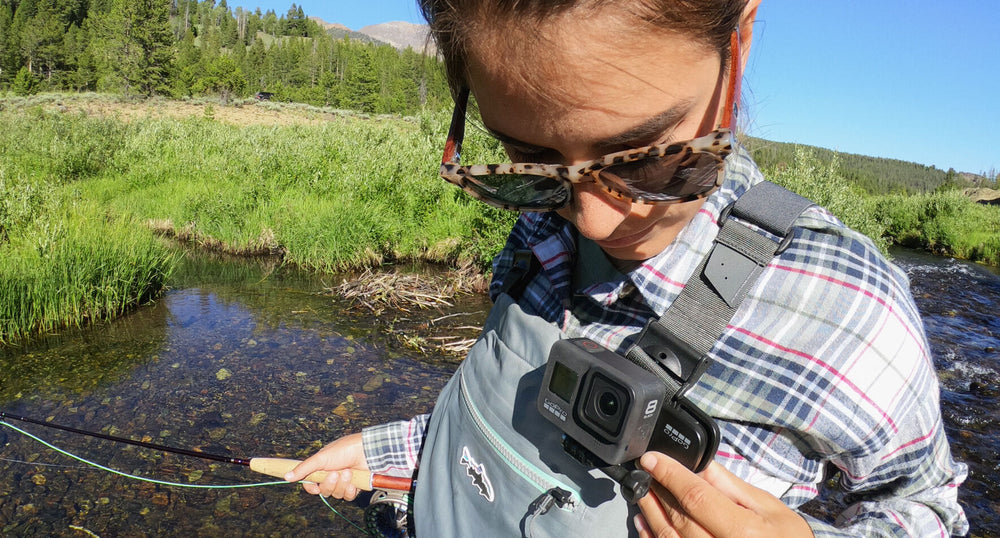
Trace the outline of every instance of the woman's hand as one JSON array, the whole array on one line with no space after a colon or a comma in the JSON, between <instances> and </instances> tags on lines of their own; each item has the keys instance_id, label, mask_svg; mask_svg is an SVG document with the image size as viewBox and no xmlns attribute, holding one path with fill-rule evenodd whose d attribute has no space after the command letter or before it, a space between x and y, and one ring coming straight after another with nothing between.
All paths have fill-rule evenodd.
<instances>
[{"instance_id":1,"label":"woman's hand","mask_svg":"<svg viewBox=\"0 0 1000 538\"><path fill-rule=\"evenodd\" d=\"M772 495L743 481L715 462L697 476L674 460L660 453L648 452L640 459L640 463L651 475L654 480L649 494L638 502L642 514L636 517L636 526L643 538L660 537L686 538L707 537L725 538L736 537L812 537L813 533L804 519Z\"/></svg>"},{"instance_id":2,"label":"woman's hand","mask_svg":"<svg viewBox=\"0 0 1000 538\"><path fill-rule=\"evenodd\" d=\"M357 488L351 484L351 469L368 470L367 464L364 454L361 434L357 433L343 437L327 445L305 460L300 463L291 471L284 476L285 480L291 482L299 481L310 474L317 471L328 471L329 475L319 484L303 483L303 488L309 493L351 501L355 499L359 492Z\"/></svg>"}]
</instances>

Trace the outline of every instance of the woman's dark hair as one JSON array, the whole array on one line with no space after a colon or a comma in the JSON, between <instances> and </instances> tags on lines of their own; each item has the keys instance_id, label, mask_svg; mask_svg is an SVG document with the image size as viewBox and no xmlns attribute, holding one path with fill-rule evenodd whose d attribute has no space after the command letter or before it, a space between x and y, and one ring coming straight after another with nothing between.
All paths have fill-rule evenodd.
<instances>
[{"instance_id":1,"label":"woman's dark hair","mask_svg":"<svg viewBox=\"0 0 1000 538\"><path fill-rule=\"evenodd\" d=\"M444 60L449 82L453 89L464 86L467 60L472 40L498 25L498 21L516 22L523 31L536 28L547 20L575 9L595 11L609 9L619 9L623 15L667 31L683 34L718 51L724 62L728 61L731 34L737 27L747 0L418 0L423 14L430 26L431 33Z\"/></svg>"}]
</instances>

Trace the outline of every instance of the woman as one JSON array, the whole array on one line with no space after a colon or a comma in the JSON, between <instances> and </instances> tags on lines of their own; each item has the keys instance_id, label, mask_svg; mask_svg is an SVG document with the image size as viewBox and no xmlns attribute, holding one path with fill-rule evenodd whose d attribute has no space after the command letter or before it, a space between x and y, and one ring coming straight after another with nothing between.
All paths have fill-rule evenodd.
<instances>
[{"instance_id":1,"label":"woman","mask_svg":"<svg viewBox=\"0 0 1000 538\"><path fill-rule=\"evenodd\" d=\"M421 4L444 59L458 103L442 170L445 177L490 204L525 211L495 263L491 296L514 318L573 337L584 336L623 354L649 318L663 315L709 250L719 228L722 210L763 178L745 150L710 141L724 140L738 99L740 73L747 60L759 0L590 0L421 0ZM825 536L938 535L966 533L967 523L956 497L966 468L952 460L941 422L937 383L920 322L904 277L866 238L846 228L824 210L813 207L799 219L791 244L764 270L711 352L713 362L687 397L716 420L723 435L713 464L697 475L662 454L646 453L639 462L656 480L652 493L640 501L641 515L625 509L589 519L579 513L624 503L589 491L588 478L540 449L527 457L580 492L575 504L549 500L579 519L576 527L548 514L491 513L490 506L508 480L494 480L467 509L416 491L417 527L442 536L458 532L457 519L479 519L482 535L599 533L594 525L609 521L625 536ZM432 468L486 469L468 450L459 457L454 445L437 440L463 421L444 417L453 401L442 395L431 416L372 428L329 444L285 477L295 481L318 469L338 471L320 485L304 484L308 492L352 500L358 493L349 483L351 468L408 474L420 466L420 485ZM502 142L512 162L571 165L587 170L538 166L462 167L457 163L465 103L471 91L485 127ZM828 471L838 471L853 504L834 522L818 520L795 510L818 493ZM692 140L708 160L668 174L653 168L655 149ZM632 155L634 174L586 173L607 154ZM541 267L516 284L515 253L529 248ZM479 401L481 405L515 417L529 404ZM504 341L504 320L484 333L484 342ZM538 353L506 342L535 365ZM726 157L718 187L711 162ZM474 361L462 375L477 376ZM627 512L636 515L631 523L618 517Z\"/></svg>"}]
</instances>

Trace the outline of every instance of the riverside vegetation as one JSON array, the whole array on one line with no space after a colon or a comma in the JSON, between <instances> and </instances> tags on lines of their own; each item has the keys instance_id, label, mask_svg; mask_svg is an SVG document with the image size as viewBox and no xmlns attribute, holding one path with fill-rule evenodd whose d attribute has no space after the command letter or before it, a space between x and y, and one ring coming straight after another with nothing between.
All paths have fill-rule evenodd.
<instances>
[{"instance_id":1,"label":"riverside vegetation","mask_svg":"<svg viewBox=\"0 0 1000 538\"><path fill-rule=\"evenodd\" d=\"M0 306L0 344L9 344L37 333L112 317L157 295L171 272L177 252L156 235L173 236L198 246L247 255L281 255L285 263L323 272L369 267L390 260L426 260L455 266L472 263L485 273L517 215L489 208L438 178L437 169L448 120L447 112L424 112L414 117L370 116L310 106L237 101L235 106L218 107L210 102L151 100L139 106L115 97L90 94L45 94L32 97L0 99ZM996 265L1000 264L1000 208L976 204L953 188L920 194L870 194L843 178L836 160L823 162L807 149L798 148L791 162L769 166L766 176L826 206L853 227L874 238L878 245L901 244ZM462 156L469 162L503 161L502 148L479 130L471 129ZM240 115L240 126L223 119ZM754 140L752 150L759 151L764 142ZM267 121L251 121L256 113Z\"/></svg>"}]
</instances>

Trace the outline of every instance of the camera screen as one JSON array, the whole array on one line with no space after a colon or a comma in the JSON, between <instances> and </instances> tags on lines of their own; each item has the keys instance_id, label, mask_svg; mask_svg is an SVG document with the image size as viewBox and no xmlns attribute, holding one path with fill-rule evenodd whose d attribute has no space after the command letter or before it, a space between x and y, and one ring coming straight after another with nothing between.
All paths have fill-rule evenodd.
<instances>
[{"instance_id":1,"label":"camera screen","mask_svg":"<svg viewBox=\"0 0 1000 538\"><path fill-rule=\"evenodd\" d=\"M564 364L559 362L555 362L548 389L569 404L573 391L576 386L578 378L578 374Z\"/></svg>"}]
</instances>

